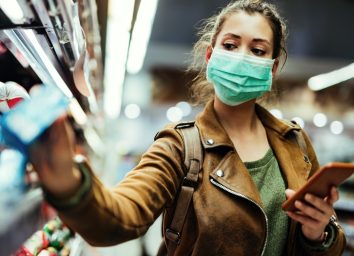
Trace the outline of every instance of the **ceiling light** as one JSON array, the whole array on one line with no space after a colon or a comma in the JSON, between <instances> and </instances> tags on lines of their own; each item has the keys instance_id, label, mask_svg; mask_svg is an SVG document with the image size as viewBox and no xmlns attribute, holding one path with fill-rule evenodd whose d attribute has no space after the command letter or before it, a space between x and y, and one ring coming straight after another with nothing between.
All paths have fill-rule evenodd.
<instances>
[{"instance_id":1,"label":"ceiling light","mask_svg":"<svg viewBox=\"0 0 354 256\"><path fill-rule=\"evenodd\" d=\"M158 0L141 0L135 24L133 30L132 37L129 50L129 55L127 65L127 71L132 74L138 73L142 68L150 36L157 7Z\"/></svg>"},{"instance_id":2,"label":"ceiling light","mask_svg":"<svg viewBox=\"0 0 354 256\"><path fill-rule=\"evenodd\" d=\"M319 75L312 77L308 80L308 85L310 89L315 91L323 89L334 85L339 83L350 79L354 77L354 63L340 69L327 73Z\"/></svg>"},{"instance_id":3,"label":"ceiling light","mask_svg":"<svg viewBox=\"0 0 354 256\"><path fill-rule=\"evenodd\" d=\"M104 94L103 98L104 106L104 111L107 116L112 119L116 118L120 115L122 100L123 84L125 79L126 65L128 52L130 37L131 24L134 7L134 0L125 0L123 1L110 1L108 22L107 25L106 54L104 78Z\"/></svg>"}]
</instances>

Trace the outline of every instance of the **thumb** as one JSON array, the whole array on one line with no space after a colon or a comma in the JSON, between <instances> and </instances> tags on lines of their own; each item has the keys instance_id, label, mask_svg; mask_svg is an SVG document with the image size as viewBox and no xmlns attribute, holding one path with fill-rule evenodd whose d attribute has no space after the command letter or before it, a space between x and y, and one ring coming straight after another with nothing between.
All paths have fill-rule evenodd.
<instances>
[{"instance_id":1,"label":"thumb","mask_svg":"<svg viewBox=\"0 0 354 256\"><path fill-rule=\"evenodd\" d=\"M332 205L337 201L339 200L339 193L336 187L334 186L332 186L330 190L330 194L325 198L326 202L330 204L331 205Z\"/></svg>"},{"instance_id":2,"label":"thumb","mask_svg":"<svg viewBox=\"0 0 354 256\"><path fill-rule=\"evenodd\" d=\"M288 198L292 197L295 193L295 191L291 189L286 189L285 192L287 198Z\"/></svg>"}]
</instances>

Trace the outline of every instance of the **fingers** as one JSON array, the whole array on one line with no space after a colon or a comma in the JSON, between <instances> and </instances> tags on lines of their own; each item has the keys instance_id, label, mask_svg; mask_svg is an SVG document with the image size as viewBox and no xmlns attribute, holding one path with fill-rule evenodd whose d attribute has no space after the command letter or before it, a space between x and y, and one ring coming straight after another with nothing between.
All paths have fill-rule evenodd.
<instances>
[{"instance_id":1,"label":"fingers","mask_svg":"<svg viewBox=\"0 0 354 256\"><path fill-rule=\"evenodd\" d=\"M332 187L330 191L330 195L325 199L321 198L309 193L305 195L304 200L299 200L295 201L296 212L287 212L288 216L294 220L302 224L302 231L304 235L308 238L312 240L318 239L323 232L326 226L329 222L330 218L334 212L333 207L333 203L339 199L339 195L338 191L336 187ZM285 192L290 195L293 192Z\"/></svg>"},{"instance_id":2,"label":"fingers","mask_svg":"<svg viewBox=\"0 0 354 256\"><path fill-rule=\"evenodd\" d=\"M326 225L328 222L332 212L332 207L322 200L316 200L319 199L311 195L306 195L305 197L306 203L302 201L295 201L295 206L301 213L301 214L306 216L316 221Z\"/></svg>"},{"instance_id":3,"label":"fingers","mask_svg":"<svg viewBox=\"0 0 354 256\"><path fill-rule=\"evenodd\" d=\"M321 238L325 228L320 222L309 217L298 213L292 212L287 212L288 216L294 220L300 223L301 225L302 232L305 237L310 240L317 241L321 240Z\"/></svg>"},{"instance_id":4,"label":"fingers","mask_svg":"<svg viewBox=\"0 0 354 256\"><path fill-rule=\"evenodd\" d=\"M287 212L287 213L289 217L305 226L309 227L313 229L318 229L320 226L321 228L320 222L315 219L313 219L308 216L304 215L300 213L290 212L291 211Z\"/></svg>"},{"instance_id":5,"label":"fingers","mask_svg":"<svg viewBox=\"0 0 354 256\"><path fill-rule=\"evenodd\" d=\"M297 210L294 212L287 212L287 215L292 219L300 223L302 227L302 232L308 239L316 241L321 238L327 224L328 224L331 217L334 213L333 205L339 198L339 193L336 186L331 187L329 195L325 198L318 197L312 194L306 194L303 200L299 200L295 201L295 206ZM288 198L294 195L295 191L288 189L285 192Z\"/></svg>"},{"instance_id":6,"label":"fingers","mask_svg":"<svg viewBox=\"0 0 354 256\"><path fill-rule=\"evenodd\" d=\"M306 203L311 206L308 208L314 208L320 211L325 214L329 215L329 217L332 213L332 204L331 204L319 197L315 196L311 194L306 194L304 200L305 198Z\"/></svg>"}]
</instances>

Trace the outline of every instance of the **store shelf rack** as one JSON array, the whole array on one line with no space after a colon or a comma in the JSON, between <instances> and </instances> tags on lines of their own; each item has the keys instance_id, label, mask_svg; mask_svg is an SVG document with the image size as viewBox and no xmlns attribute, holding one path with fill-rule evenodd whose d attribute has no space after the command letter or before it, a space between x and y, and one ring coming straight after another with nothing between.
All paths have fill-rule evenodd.
<instances>
[{"instance_id":1,"label":"store shelf rack","mask_svg":"<svg viewBox=\"0 0 354 256\"><path fill-rule=\"evenodd\" d=\"M10 205L6 205L6 209L2 205L0 208L1 213L0 216L0 255L9 255L17 250L21 246L23 242L42 226L45 221L41 213L42 198L43 198L41 189L37 188L29 191L19 200L14 203Z\"/></svg>"},{"instance_id":2,"label":"store shelf rack","mask_svg":"<svg viewBox=\"0 0 354 256\"><path fill-rule=\"evenodd\" d=\"M101 74L97 72L87 79L92 73L87 64L89 56L87 52L85 38L83 31L87 34L90 29L95 28L97 33L98 24L85 25L84 30L80 23L79 1L53 0L16 0L23 12L24 16L23 23L14 23L6 14L0 4L0 41L9 49L22 65L27 63L38 77L42 83L55 85L63 91L68 97L72 98L76 109L81 117L81 121L87 120L92 108L98 109L94 94L99 94L99 86L95 86L95 91L91 87L91 83L101 84ZM41 211L43 200L41 188L37 188L27 192L15 203L6 206L0 205L0 255L9 255L18 249L24 241L30 237L36 230L41 229L46 220ZM87 95L83 95L77 87L74 76L77 71L83 76L81 80L86 82L85 86L89 86L89 91L94 92L88 100ZM73 256L79 255L82 240L77 239ZM96 54L99 58L97 66L101 67L100 54ZM94 15L93 19L86 19L96 22L98 18ZM97 45L100 41L96 41L88 45ZM85 123L76 121L84 127ZM74 120L76 114L72 113ZM94 108L89 104L95 104ZM76 64L81 61L80 65Z\"/></svg>"}]
</instances>

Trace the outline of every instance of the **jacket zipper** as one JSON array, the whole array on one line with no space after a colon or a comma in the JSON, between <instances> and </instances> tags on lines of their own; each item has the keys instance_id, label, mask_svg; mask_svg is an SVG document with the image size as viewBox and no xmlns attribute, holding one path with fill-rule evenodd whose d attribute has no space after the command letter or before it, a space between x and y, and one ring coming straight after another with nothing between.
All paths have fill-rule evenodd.
<instances>
[{"instance_id":1,"label":"jacket zipper","mask_svg":"<svg viewBox=\"0 0 354 256\"><path fill-rule=\"evenodd\" d=\"M248 197L240 193L238 193L228 188L221 184L217 181L213 179L210 179L211 183L220 188L236 196L242 197L243 198L249 201L258 207L261 211L262 212L265 219L266 225L266 236L264 245L262 251L261 256L265 255L264 254L267 243L268 229L268 219L264 211L260 205L256 202Z\"/></svg>"}]
</instances>

